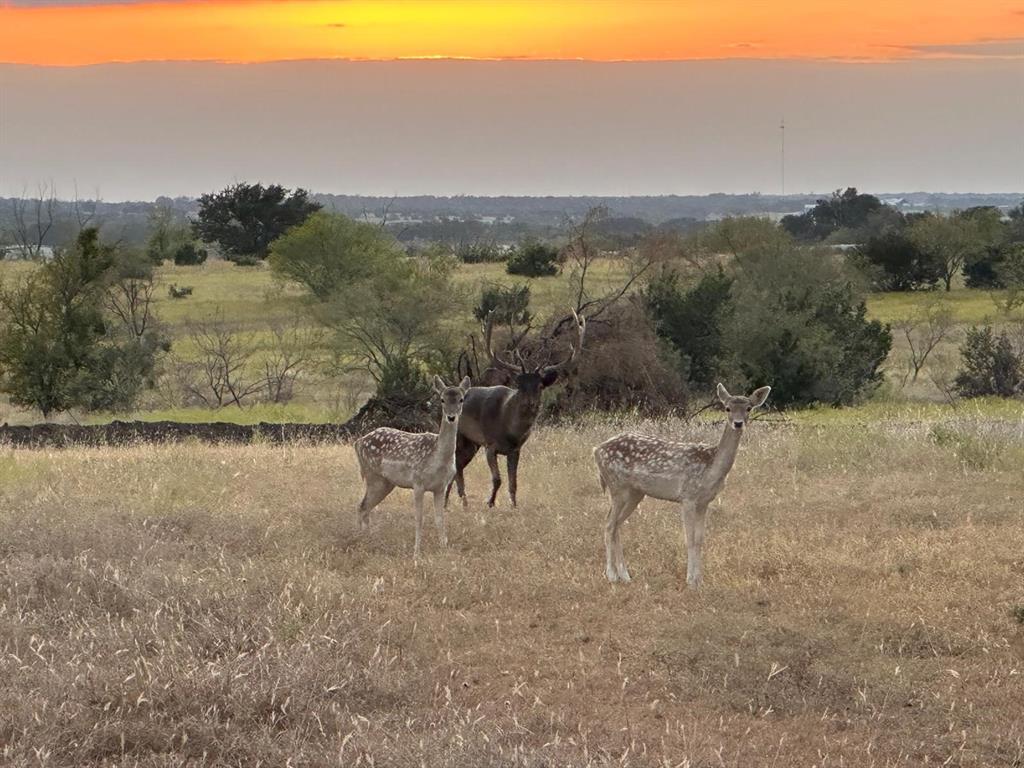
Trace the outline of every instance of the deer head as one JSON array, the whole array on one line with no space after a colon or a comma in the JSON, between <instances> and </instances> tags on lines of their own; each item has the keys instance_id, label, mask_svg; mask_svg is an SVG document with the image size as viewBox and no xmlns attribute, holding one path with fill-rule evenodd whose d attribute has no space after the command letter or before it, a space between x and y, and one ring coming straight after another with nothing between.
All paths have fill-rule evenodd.
<instances>
[{"instance_id":1,"label":"deer head","mask_svg":"<svg viewBox=\"0 0 1024 768\"><path fill-rule=\"evenodd\" d=\"M433 387L440 399L443 418L450 423L456 423L461 413L466 391L470 388L471 382L468 376L464 377L458 386L448 386L440 377L435 375L433 381Z\"/></svg>"},{"instance_id":2,"label":"deer head","mask_svg":"<svg viewBox=\"0 0 1024 768\"><path fill-rule=\"evenodd\" d=\"M743 428L750 414L754 409L762 406L770 393L771 387L766 385L754 391L749 397L743 396L732 396L720 382L717 387L717 395L723 407L728 413L728 420L734 429L739 430Z\"/></svg>"},{"instance_id":3,"label":"deer head","mask_svg":"<svg viewBox=\"0 0 1024 768\"><path fill-rule=\"evenodd\" d=\"M517 365L510 363L494 352L491 341L493 313L487 317L484 328L484 343L493 368L506 372L511 376L514 387L525 401L535 401L539 403L542 391L556 382L561 374L574 362L583 346L587 321L572 310L572 317L578 333L578 345L570 345L569 355L559 363L552 365L529 366L523 358L518 349L515 350Z\"/></svg>"}]
</instances>

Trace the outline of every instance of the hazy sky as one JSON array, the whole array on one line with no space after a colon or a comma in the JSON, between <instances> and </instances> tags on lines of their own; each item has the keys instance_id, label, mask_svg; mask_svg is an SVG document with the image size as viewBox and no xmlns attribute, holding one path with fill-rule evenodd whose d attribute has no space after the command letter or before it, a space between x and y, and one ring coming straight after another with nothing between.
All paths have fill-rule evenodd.
<instances>
[{"instance_id":1,"label":"hazy sky","mask_svg":"<svg viewBox=\"0 0 1024 768\"><path fill-rule=\"evenodd\" d=\"M273 181L328 192L372 194L634 194L781 191L780 118L786 119L786 191L825 191L848 184L876 191L1024 191L1024 0L907 0L883 2L828 0L629 2L433 0L323 0L109 3L0 1L0 62L0 104L0 196L53 179L62 195L99 193L108 200L200 193L239 180ZM421 60L432 56L506 59L497 61Z\"/></svg>"}]
</instances>

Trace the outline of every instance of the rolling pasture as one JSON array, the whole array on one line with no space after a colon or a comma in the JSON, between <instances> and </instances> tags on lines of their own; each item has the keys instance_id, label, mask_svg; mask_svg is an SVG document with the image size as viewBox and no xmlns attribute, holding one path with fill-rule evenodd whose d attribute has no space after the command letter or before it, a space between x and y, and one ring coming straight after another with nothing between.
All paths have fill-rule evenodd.
<instances>
[{"instance_id":1,"label":"rolling pasture","mask_svg":"<svg viewBox=\"0 0 1024 768\"><path fill-rule=\"evenodd\" d=\"M395 491L374 514L368 534L358 533L355 508L362 490L350 446L169 446L48 451L4 450L0 457L0 749L4 765L306 765L547 766L1017 765L1024 759L1024 592L1024 509L1020 503L1024 437L1020 420L946 413L928 419L758 420L749 428L726 487L710 510L703 589L684 589L685 546L676 508L647 500L623 529L634 583L623 587L604 580L602 531L604 508L590 447L627 427L715 442L721 425L601 420L537 431L522 456L519 510L485 507L486 465L478 459L468 471L470 507L449 512L450 549L441 551L428 524L421 561L412 562L413 517L410 491Z\"/></svg>"}]
</instances>

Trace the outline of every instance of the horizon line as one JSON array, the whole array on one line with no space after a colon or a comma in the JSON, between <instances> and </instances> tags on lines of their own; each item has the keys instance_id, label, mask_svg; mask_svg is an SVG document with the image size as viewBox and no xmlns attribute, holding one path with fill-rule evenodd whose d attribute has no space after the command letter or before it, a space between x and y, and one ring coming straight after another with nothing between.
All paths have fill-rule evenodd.
<instances>
[{"instance_id":1,"label":"horizon line","mask_svg":"<svg viewBox=\"0 0 1024 768\"><path fill-rule=\"evenodd\" d=\"M969 62L987 63L996 62L1021 62L1024 58L1024 53L1009 55L934 54L896 57L823 56L784 56L770 57L716 56L677 58L620 58L614 59L578 57L564 58L517 56L485 57L441 55L382 57L318 57L278 58L254 60L213 58L113 59L102 61L71 64L12 61L0 59L0 66L48 69L82 69L96 67L147 64L212 64L222 66L255 66L273 64L330 63L399 63L432 62L542 64L632 64L735 63L768 64L777 63L805 63L855 65L870 65Z\"/></svg>"}]
</instances>

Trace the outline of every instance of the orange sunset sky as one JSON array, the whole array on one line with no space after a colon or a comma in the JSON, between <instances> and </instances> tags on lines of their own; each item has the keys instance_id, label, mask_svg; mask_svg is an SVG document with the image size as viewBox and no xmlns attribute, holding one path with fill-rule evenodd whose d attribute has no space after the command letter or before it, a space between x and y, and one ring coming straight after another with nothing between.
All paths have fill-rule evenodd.
<instances>
[{"instance_id":1,"label":"orange sunset sky","mask_svg":"<svg viewBox=\"0 0 1024 768\"><path fill-rule=\"evenodd\" d=\"M1023 57L1024 49L1024 0L634 0L626 3L607 0L278 0L192 0L165 2L0 1L0 62L68 66L103 63L168 60L205 60L235 62L341 58L352 59L445 58L498 59L675 60L739 58L880 61L919 58Z\"/></svg>"}]
</instances>

